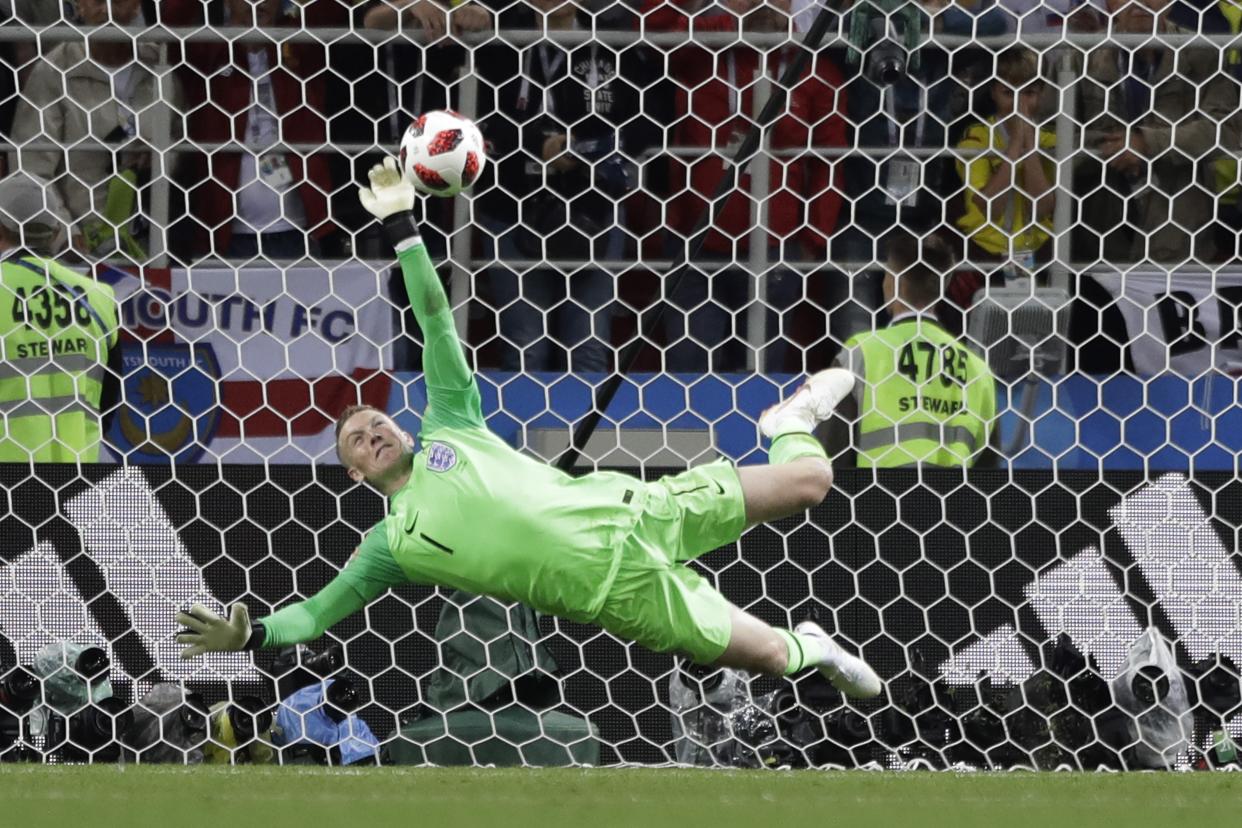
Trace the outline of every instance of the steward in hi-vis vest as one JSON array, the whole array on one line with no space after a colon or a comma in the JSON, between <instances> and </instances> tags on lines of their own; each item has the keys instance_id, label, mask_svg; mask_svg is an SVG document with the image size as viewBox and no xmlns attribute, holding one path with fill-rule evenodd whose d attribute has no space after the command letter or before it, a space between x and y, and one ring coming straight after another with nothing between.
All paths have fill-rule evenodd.
<instances>
[{"instance_id":1,"label":"steward in hi-vis vest","mask_svg":"<svg viewBox=\"0 0 1242 828\"><path fill-rule=\"evenodd\" d=\"M101 406L111 409L119 394L118 308L112 288L51 260L65 252L68 220L52 187L19 171L0 182L0 462L97 462L101 438Z\"/></svg>"},{"instance_id":2,"label":"steward in hi-vis vest","mask_svg":"<svg viewBox=\"0 0 1242 828\"><path fill-rule=\"evenodd\" d=\"M989 448L996 412L996 382L985 361L941 326L933 311L942 294L942 280L952 273L956 261L945 242L930 236L920 246L913 239L901 239L889 244L883 293L893 321L885 328L856 335L847 341L837 362L859 376L852 396L839 407L840 418L828 426L826 441L835 466L841 467L844 451L851 449L858 467L959 466L990 465L995 459Z\"/></svg>"}]
</instances>

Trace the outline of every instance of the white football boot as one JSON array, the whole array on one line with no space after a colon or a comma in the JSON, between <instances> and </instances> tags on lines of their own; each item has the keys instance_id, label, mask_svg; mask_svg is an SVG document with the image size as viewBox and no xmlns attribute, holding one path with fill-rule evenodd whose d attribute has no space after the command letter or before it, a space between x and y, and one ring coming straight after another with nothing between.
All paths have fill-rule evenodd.
<instances>
[{"instance_id":1,"label":"white football boot","mask_svg":"<svg viewBox=\"0 0 1242 828\"><path fill-rule=\"evenodd\" d=\"M839 367L822 371L813 375L791 396L765 410L759 419L759 426L762 433L770 439L789 433L811 433L817 425L830 417L840 401L853 391L856 376L850 371Z\"/></svg>"},{"instance_id":2,"label":"white football boot","mask_svg":"<svg viewBox=\"0 0 1242 828\"><path fill-rule=\"evenodd\" d=\"M804 621L795 627L795 633L820 641L827 655L827 660L815 666L836 688L848 697L863 699L879 695L883 689L881 681L876 672L861 659L845 651L817 624L811 621Z\"/></svg>"}]
</instances>

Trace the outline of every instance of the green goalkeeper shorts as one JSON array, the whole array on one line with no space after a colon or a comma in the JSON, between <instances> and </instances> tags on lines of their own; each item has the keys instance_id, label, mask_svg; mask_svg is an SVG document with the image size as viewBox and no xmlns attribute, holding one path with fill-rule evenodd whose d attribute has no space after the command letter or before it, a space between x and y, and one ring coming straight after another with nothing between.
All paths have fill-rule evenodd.
<instances>
[{"instance_id":1,"label":"green goalkeeper shorts","mask_svg":"<svg viewBox=\"0 0 1242 828\"><path fill-rule=\"evenodd\" d=\"M620 565L596 622L612 633L659 652L679 652L704 665L716 661L726 649L731 633L730 603L699 574L682 563L738 539L745 526L745 508L739 477L732 463L720 460L645 485L646 502L638 523L623 543Z\"/></svg>"}]
</instances>

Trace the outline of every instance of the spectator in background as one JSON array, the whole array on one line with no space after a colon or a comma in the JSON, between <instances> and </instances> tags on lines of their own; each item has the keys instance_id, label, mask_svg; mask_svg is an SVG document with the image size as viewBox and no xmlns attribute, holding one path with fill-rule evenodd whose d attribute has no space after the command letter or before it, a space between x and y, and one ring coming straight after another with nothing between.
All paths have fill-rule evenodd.
<instances>
[{"instance_id":1,"label":"spectator in background","mask_svg":"<svg viewBox=\"0 0 1242 828\"><path fill-rule=\"evenodd\" d=\"M963 212L956 225L968 239L969 260L986 268L981 272L962 274L952 281L947 298L958 312L968 307L976 289L999 278L1032 277L1050 238L1057 172L1055 157L1056 134L1040 127L1040 105L1045 85L1039 71L1039 56L1024 47L1013 47L998 56L990 94L997 114L968 128L958 147L965 157L956 164L965 186ZM952 330L960 331L960 324L950 307L947 322Z\"/></svg>"},{"instance_id":2,"label":"spectator in background","mask_svg":"<svg viewBox=\"0 0 1242 828\"><path fill-rule=\"evenodd\" d=\"M72 21L77 0L3 0L0 4L0 9L11 12L14 17L33 26L42 27Z\"/></svg>"},{"instance_id":3,"label":"spectator in background","mask_svg":"<svg viewBox=\"0 0 1242 828\"><path fill-rule=\"evenodd\" d=\"M1242 152L1242 110L1238 110L1231 118L1222 134L1221 150L1213 160L1214 192L1217 198L1217 213L1219 221L1216 228L1218 258L1222 261L1242 259L1242 178L1239 171L1238 157ZM1204 28L1236 35L1242 32L1242 0L1220 0L1211 11L1212 26L1205 12ZM1242 84L1242 49L1228 49L1225 54L1225 69L1236 83Z\"/></svg>"},{"instance_id":4,"label":"spectator in background","mask_svg":"<svg viewBox=\"0 0 1242 828\"><path fill-rule=\"evenodd\" d=\"M491 14L487 9L476 3L454 2L450 4L444 4L431 0L380 0L367 3L363 24L365 28L388 29L398 29L402 17L418 26L431 41L437 40L450 32L455 35L486 30L491 27Z\"/></svg>"},{"instance_id":5,"label":"spectator in background","mask_svg":"<svg viewBox=\"0 0 1242 828\"><path fill-rule=\"evenodd\" d=\"M16 93L24 83L34 64L33 58L38 54L38 41L33 37L0 42L0 134L9 135L18 98ZM62 15L69 14L60 0L0 0L0 25L17 27L23 26L29 29L64 22Z\"/></svg>"},{"instance_id":6,"label":"spectator in background","mask_svg":"<svg viewBox=\"0 0 1242 828\"><path fill-rule=\"evenodd\" d=\"M10 132L13 113L17 102L18 76L19 68L27 65L28 57L24 54L20 54L17 45L4 41L0 46L0 134L7 142ZM0 25L8 26L21 25L23 21L14 14L10 0L0 0ZM1 173L7 172L8 168L7 158L0 156Z\"/></svg>"},{"instance_id":7,"label":"spectator in background","mask_svg":"<svg viewBox=\"0 0 1242 828\"><path fill-rule=\"evenodd\" d=\"M11 136L15 145L48 140L66 148L82 142L103 142L110 147L61 150L23 149L9 157L10 167L52 181L84 239L87 250L100 257L117 250L139 261L146 259L143 237L147 226L138 204L138 192L152 176L169 175L163 150L182 138L181 88L170 75L157 73L158 43L107 42L88 37L87 42L65 42L55 47L29 74L17 107ZM103 24L142 25L141 0L77 0L79 22L91 27Z\"/></svg>"},{"instance_id":8,"label":"spectator in background","mask_svg":"<svg viewBox=\"0 0 1242 828\"><path fill-rule=\"evenodd\" d=\"M968 106L970 80L951 69L949 52L929 42L919 50L917 66L901 73L893 83L885 83L878 74L879 50L869 51L847 88L850 119L855 128L855 145L865 151L850 155L845 162L845 190L852 207L852 218L833 239L833 260L842 263L883 263L879 240L895 226L921 234L948 222L946 197L956 186L949 157L932 157L928 152L947 148L950 128L963 114ZM984 10L963 4L926 3L923 8L936 17L923 19L924 32L934 24L940 34L984 37L1003 33L1008 18L994 7ZM852 276L852 307L837 326L842 340L872 326L872 312L881 307L882 270L868 270ZM993 62L989 53L987 72L990 76Z\"/></svg>"},{"instance_id":9,"label":"spectator in background","mask_svg":"<svg viewBox=\"0 0 1242 828\"><path fill-rule=\"evenodd\" d=\"M102 431L100 412L111 416L120 398L119 310L111 287L73 271L54 260L68 252L71 220L54 186L18 171L0 182L0 462L98 462Z\"/></svg>"},{"instance_id":10,"label":"spectator in background","mask_svg":"<svg viewBox=\"0 0 1242 828\"><path fill-rule=\"evenodd\" d=\"M1151 261L1167 263L1219 261L1221 256L1213 223L1217 186L1212 162L1219 145L1238 147L1238 141L1218 136L1222 125L1228 127L1238 105L1238 84L1219 68L1223 62L1220 50L1183 47L1175 51L1155 43L1133 51L1102 44L1086 54L1085 79L1079 83L1079 121L1084 124L1084 144L1099 160L1083 162L1075 179L1075 192L1086 194L1081 201L1078 254L1088 261L1122 262ZM1173 4L1168 0L1106 0L1114 32L1140 34L1192 34L1169 19Z\"/></svg>"},{"instance_id":11,"label":"spectator in background","mask_svg":"<svg viewBox=\"0 0 1242 828\"><path fill-rule=\"evenodd\" d=\"M767 218L766 280L770 339L760 369L804 371L801 358L787 359L787 338L772 322L805 296L805 277L778 264L793 259L827 264L827 241L837 229L843 190L841 167L811 149L846 146L846 100L841 73L825 51L812 56L805 73L790 91L785 113L769 129L771 153L769 192L763 204ZM756 112L755 81L760 71L777 80L795 53L796 45L772 49L762 61L758 49L741 44L714 55L690 44L672 51L667 64L677 87L677 118L668 145L698 149L697 155L670 158L671 199L667 208L671 250L676 258L724 175L722 157L731 157L753 123ZM755 275L739 268L750 255L751 199L733 197L706 238L702 260L688 272L676 300L688 312L669 315L674 329L688 317L686 331L670 330L669 367L675 370L738 370L745 365L745 349L736 337L745 337L745 310ZM788 32L790 0L727 0L722 6L699 0L646 0L643 10L648 31L723 31ZM833 308L848 297L848 284L843 277L836 280L824 307ZM751 191L751 176L739 176L739 190Z\"/></svg>"},{"instance_id":12,"label":"spectator in background","mask_svg":"<svg viewBox=\"0 0 1242 828\"><path fill-rule=\"evenodd\" d=\"M379 138L386 143L397 143L415 115L448 106L445 87L456 79L446 73L462 65L465 55L458 50L453 54L435 53L436 60L427 61L427 71L423 72L424 49L399 38L394 42L377 47L382 53L379 57L380 71L384 76L384 94L381 101L358 101L366 110L376 115L380 129ZM452 43L445 35L456 37L493 28L493 16L487 8L475 2L458 2L449 7L434 0L369 0L361 5L361 24L364 28L408 32L418 30L425 36L424 46L435 45L444 48ZM428 75L438 83L435 89L428 89Z\"/></svg>"},{"instance_id":13,"label":"spectator in background","mask_svg":"<svg viewBox=\"0 0 1242 828\"><path fill-rule=\"evenodd\" d=\"M990 449L997 414L996 382L986 362L941 326L934 311L942 295L945 277L957 265L950 247L933 234L920 242L904 231L894 231L885 239L886 255L883 295L892 322L884 329L858 334L847 342L836 364L851 370L859 377L852 394L837 407L837 415L823 425L820 433L835 467L973 466L994 464L996 457Z\"/></svg>"},{"instance_id":14,"label":"spectator in background","mask_svg":"<svg viewBox=\"0 0 1242 828\"><path fill-rule=\"evenodd\" d=\"M520 226L502 240L502 249L512 244L522 259L576 262L619 262L626 255L625 198L637 185L637 167L632 161L640 143L639 95L652 73L644 51L629 48L623 54L597 41L569 48L547 39L527 49L520 77L500 89L501 111L519 124L521 151L501 160L500 184L520 200ZM500 309L500 332L508 345L501 366L507 369L607 372L611 362L611 328L616 289L613 274L589 263L567 271L542 265L520 275L501 267L488 270L489 296ZM577 3L566 0L530 0L551 33L587 29L591 23Z\"/></svg>"},{"instance_id":15,"label":"spectator in background","mask_svg":"<svg viewBox=\"0 0 1242 828\"><path fill-rule=\"evenodd\" d=\"M390 153L398 144L415 115L435 109L462 109L452 93L469 55L459 41L471 34L492 30L496 19L491 10L477 2L440 3L435 0L367 0L354 8L354 24L363 28L397 32L396 36L383 43L333 45L333 66L350 84L339 93L350 96L351 110L335 118L330 136L333 142L373 142ZM474 46L474 60L470 62L480 83L478 109L467 114L474 116L494 109L490 83L502 83L513 77L518 60L514 48L495 42ZM365 231L357 240L364 255L386 256L388 248L371 216L360 209L353 188L343 188L333 202L333 216ZM439 231L452 232L452 200L427 204L424 241L441 256L445 242ZM350 177L365 181L369 169L380 160L377 153L365 153L350 160ZM497 59L496 51L512 52L509 60ZM503 5L504 0L488 0Z\"/></svg>"},{"instance_id":16,"label":"spectator in background","mask_svg":"<svg viewBox=\"0 0 1242 828\"><path fill-rule=\"evenodd\" d=\"M325 87L325 46L308 43L274 43L269 40L235 44L199 40L184 44L185 62L179 70L187 91L190 137L198 143L242 144L246 152L229 145L197 157L193 176L188 180L199 253L243 259L258 255L278 259L296 259L308 255L332 255L344 238L329 217L327 196L334 188L326 152L297 152L274 148L278 143L323 145L327 143ZM167 0L162 7L162 23L174 26L210 24L249 27L263 32L275 26L297 25L298 21L281 16L281 0L224 0L220 19L204 19L205 7L214 15L218 6L206 7L197 0ZM313 0L300 10L304 27L346 25L349 11L337 0Z\"/></svg>"},{"instance_id":17,"label":"spectator in background","mask_svg":"<svg viewBox=\"0 0 1242 828\"><path fill-rule=\"evenodd\" d=\"M1103 9L1105 0L996 0L995 8L1007 18L1006 31L1018 32L1024 35L1061 31L1068 20L1082 9Z\"/></svg>"}]
</instances>

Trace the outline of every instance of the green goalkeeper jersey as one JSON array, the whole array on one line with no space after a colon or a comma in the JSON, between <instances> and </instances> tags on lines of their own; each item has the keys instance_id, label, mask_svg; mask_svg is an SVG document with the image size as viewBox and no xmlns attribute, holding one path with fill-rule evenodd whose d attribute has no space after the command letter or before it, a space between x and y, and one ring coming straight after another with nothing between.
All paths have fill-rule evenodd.
<instances>
[{"instance_id":1,"label":"green goalkeeper jersey","mask_svg":"<svg viewBox=\"0 0 1242 828\"><path fill-rule=\"evenodd\" d=\"M410 301L424 335L424 368L428 402L408 483L390 499L389 515L367 535L353 560L332 582L310 599L285 608L263 620L266 647L312 639L392 586L408 582L439 585L526 604L540 611L580 621L592 621L601 608L618 566L622 539L633 529L645 498L640 481L625 475L601 472L575 478L515 451L485 427L477 386L465 360L444 290L421 242L398 252Z\"/></svg>"}]
</instances>

